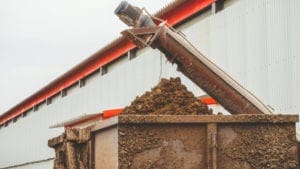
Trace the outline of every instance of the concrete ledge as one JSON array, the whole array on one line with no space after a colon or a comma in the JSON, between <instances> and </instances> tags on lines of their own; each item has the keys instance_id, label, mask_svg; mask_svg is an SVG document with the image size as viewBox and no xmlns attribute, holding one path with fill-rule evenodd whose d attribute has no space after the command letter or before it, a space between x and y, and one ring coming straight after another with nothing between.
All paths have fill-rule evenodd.
<instances>
[{"instance_id":1,"label":"concrete ledge","mask_svg":"<svg viewBox=\"0 0 300 169\"><path fill-rule=\"evenodd\" d=\"M299 119L298 115L250 115L246 114L248 115L120 115L118 118L118 123L173 123L245 123L294 123L299 121Z\"/></svg>"},{"instance_id":2,"label":"concrete ledge","mask_svg":"<svg viewBox=\"0 0 300 169\"><path fill-rule=\"evenodd\" d=\"M107 128L118 124L118 116L114 117L113 117L99 122L94 125L91 129L93 131L95 131Z\"/></svg>"}]
</instances>

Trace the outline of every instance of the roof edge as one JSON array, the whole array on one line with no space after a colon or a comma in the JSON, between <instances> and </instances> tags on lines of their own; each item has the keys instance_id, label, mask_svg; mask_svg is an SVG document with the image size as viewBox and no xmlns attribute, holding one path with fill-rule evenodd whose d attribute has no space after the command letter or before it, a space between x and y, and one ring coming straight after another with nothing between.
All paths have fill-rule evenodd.
<instances>
[{"instance_id":1,"label":"roof edge","mask_svg":"<svg viewBox=\"0 0 300 169\"><path fill-rule=\"evenodd\" d=\"M12 119L21 115L35 106L43 102L47 99L55 95L61 91L69 87L101 67L115 60L120 57L127 52L135 47L135 45L127 40L123 37L119 37L103 48L68 71L51 82L47 85L7 111L0 115L0 125L1 125ZM216 1L214 0L176 0L163 8L154 15L167 21L169 25L174 26L204 9Z\"/></svg>"}]
</instances>

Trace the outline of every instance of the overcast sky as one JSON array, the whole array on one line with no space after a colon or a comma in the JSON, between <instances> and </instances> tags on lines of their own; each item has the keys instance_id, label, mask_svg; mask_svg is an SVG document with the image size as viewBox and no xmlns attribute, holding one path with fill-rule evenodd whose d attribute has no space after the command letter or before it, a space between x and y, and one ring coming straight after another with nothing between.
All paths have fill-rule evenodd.
<instances>
[{"instance_id":1,"label":"overcast sky","mask_svg":"<svg viewBox=\"0 0 300 169\"><path fill-rule=\"evenodd\" d=\"M56 78L119 36L119 32L127 27L112 13L121 0L1 0L0 3L0 103L0 114L6 111ZM154 13L172 0L127 0L139 7L147 7L148 11Z\"/></svg>"}]
</instances>

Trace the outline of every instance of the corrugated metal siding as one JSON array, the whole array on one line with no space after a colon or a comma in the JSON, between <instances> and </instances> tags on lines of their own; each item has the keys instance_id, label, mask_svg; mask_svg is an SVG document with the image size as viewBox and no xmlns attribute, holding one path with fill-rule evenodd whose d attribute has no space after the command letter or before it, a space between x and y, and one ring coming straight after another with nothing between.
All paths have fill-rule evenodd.
<instances>
[{"instance_id":1,"label":"corrugated metal siding","mask_svg":"<svg viewBox=\"0 0 300 169\"><path fill-rule=\"evenodd\" d=\"M145 49L138 52L138 57L131 60L122 61L118 66L108 66L108 73L102 76L100 73L95 74L87 80L85 86L80 88L78 85L67 91L67 96L63 97L57 96L50 105L40 105L38 111L30 111L26 117L19 120L15 123L11 124L0 130L0 135L1 141L0 147L1 151L7 153L0 153L0 168L53 157L55 152L47 146L47 140L62 133L62 129L48 129L49 126L61 121L67 120L85 113L90 113L101 112L102 110L120 107L124 107L129 104L136 96L142 94L158 83L160 77L180 76L184 82L189 86L190 90L193 90L197 93L202 92L191 81L176 71L175 67L170 64L164 59L159 51L150 49Z\"/></svg>"},{"instance_id":2,"label":"corrugated metal siding","mask_svg":"<svg viewBox=\"0 0 300 169\"><path fill-rule=\"evenodd\" d=\"M207 56L267 104L271 105L278 112L300 112L300 105L297 97L300 93L298 87L300 83L299 57L300 51L299 47L300 41L299 13L300 1L296 0L285 1L281 0L241 0L211 17L198 17L180 27L190 40ZM93 113L112 108L123 107L129 104L136 96L141 94L155 85L161 77L180 76L189 89L197 95L203 95L202 91L184 76L176 71L176 67L169 64L158 50L146 49L137 52L138 57L131 60L123 60L114 65L108 66L108 73L102 76L99 72L87 79L85 86L80 88L76 86L67 92L67 96L63 97L59 96L54 99L50 105L43 104L36 112L30 111L26 117L0 130L0 151L6 153L0 153L0 168L13 165L49 158L54 156L53 150L47 147L47 140L61 133L63 129L48 129L49 126L85 113Z\"/></svg>"},{"instance_id":3,"label":"corrugated metal siding","mask_svg":"<svg viewBox=\"0 0 300 169\"><path fill-rule=\"evenodd\" d=\"M264 102L274 108L275 112L286 113L300 113L300 102L297 98L300 93L298 86L300 85L300 61L300 50L299 46L300 42L300 21L299 23L300 14L299 9L300 5L300 1L296 0L282 1L284 0L243 0L236 3L212 17L201 20L197 18L188 25L182 27L183 31L199 49L203 53L244 86L252 92Z\"/></svg>"}]
</instances>

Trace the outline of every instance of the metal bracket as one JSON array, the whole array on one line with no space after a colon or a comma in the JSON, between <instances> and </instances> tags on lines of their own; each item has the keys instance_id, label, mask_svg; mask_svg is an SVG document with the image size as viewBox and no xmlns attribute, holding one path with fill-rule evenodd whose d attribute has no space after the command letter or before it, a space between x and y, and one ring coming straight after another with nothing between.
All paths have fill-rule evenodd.
<instances>
[{"instance_id":1,"label":"metal bracket","mask_svg":"<svg viewBox=\"0 0 300 169\"><path fill-rule=\"evenodd\" d=\"M160 32L162 28L162 26L158 26L156 27L136 28L126 30L120 33L124 36L135 44L136 44L138 48L142 48L150 46L156 38Z\"/></svg>"}]
</instances>

